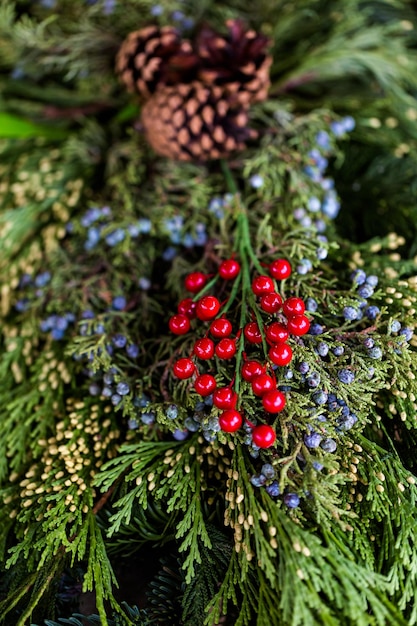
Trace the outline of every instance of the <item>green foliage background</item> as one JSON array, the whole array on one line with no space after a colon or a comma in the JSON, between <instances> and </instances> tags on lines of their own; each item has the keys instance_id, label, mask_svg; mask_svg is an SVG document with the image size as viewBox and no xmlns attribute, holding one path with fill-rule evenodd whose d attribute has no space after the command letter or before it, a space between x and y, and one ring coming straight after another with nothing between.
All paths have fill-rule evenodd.
<instances>
[{"instance_id":1,"label":"green foliage background","mask_svg":"<svg viewBox=\"0 0 417 626\"><path fill-rule=\"evenodd\" d=\"M417 226L416 170L417 108L416 7L414 1L285 0L161 2L161 17L152 16L153 3L140 0L117 1L109 14L106 1L59 0L55 3L0 1L0 250L1 293L0 410L0 547L1 551L0 624L22 626L26 624L159 624L263 626L416 624L416 545L416 342L404 343L391 328L393 320L415 329ZM308 275L295 272L284 288L291 294L315 298L320 305L313 318L326 332L297 346L289 412L275 422L280 438L274 452L252 457L243 436L220 435L208 442L199 430L180 442L171 435L196 408L197 395L168 375L171 362L193 344L168 334L167 320L184 294L183 279L190 270L216 272L219 261L234 251L246 258L248 271L282 254L296 266L307 257L314 267ZM116 51L127 34L150 23L172 24L174 10L194 19L187 36L204 21L222 30L226 18L241 18L270 37L272 60L270 98L251 110L251 121L260 138L226 164L180 164L158 157L149 149L137 121L142 103L124 92L113 70ZM354 132L331 137L326 154L342 207L336 221L325 218L327 242L320 241L317 230L300 225L293 212L323 190L306 174L317 135L348 114L356 120ZM358 416L357 426L341 434L331 421L328 432L339 443L335 454L309 450L302 442L311 418L311 395L296 367L304 361L319 372L323 386L345 400ZM374 324L343 319L343 307L357 303L357 291L349 276L358 267L380 278L371 302L382 310ZM301 494L301 507L291 510L249 481L266 461L274 464L281 491ZM163 254L172 242L167 220L182 217L182 232L195 236L202 223L209 238L205 246L176 244L176 257L170 262ZM117 408L103 396L90 394L90 385L111 370L116 382L128 381L131 391ZM87 228L82 220L89 208L110 206L111 216L102 218L102 236L97 246L86 248ZM74 317L61 342L39 328L42 319L71 312ZM138 359L103 349L120 332L141 348ZM343 359L318 359L316 350L318 340L345 347ZM94 592L97 616L82 616L78 605L80 589ZM243 316L249 295L244 280L231 311ZM362 343L370 335L384 354L371 363ZM355 372L355 381L348 388L336 378L341 365ZM212 198L226 198L226 209L220 220L210 209ZM117 227L128 234L115 246L105 242ZM122 312L111 307L112 297L123 294L128 301ZM132 598L125 598L120 565L128 575ZM46 286L34 285L34 278L47 270L52 276ZM254 416L253 394L243 385L242 396ZM264 187L254 190L249 181L255 173L264 179ZM145 411L153 411L157 420L149 426L141 419ZM229 370L218 365L218 383L228 381ZM175 402L179 418L170 421L166 408ZM328 257L321 263L315 254L319 245L326 247ZM138 288L138 279L148 279L150 289ZM62 589L67 576L75 594ZM150 405L134 403L146 393ZM375 371L371 383L366 375L371 364ZM127 227L140 223L136 236ZM95 319L82 317L91 308Z\"/></svg>"}]
</instances>

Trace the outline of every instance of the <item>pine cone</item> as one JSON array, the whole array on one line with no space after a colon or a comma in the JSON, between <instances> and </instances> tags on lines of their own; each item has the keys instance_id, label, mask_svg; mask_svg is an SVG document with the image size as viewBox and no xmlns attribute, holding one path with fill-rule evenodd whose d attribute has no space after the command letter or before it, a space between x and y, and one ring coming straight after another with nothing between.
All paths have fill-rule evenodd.
<instances>
[{"instance_id":1,"label":"pine cone","mask_svg":"<svg viewBox=\"0 0 417 626\"><path fill-rule=\"evenodd\" d=\"M130 33L119 49L116 59L116 71L130 92L137 92L147 99L153 94L160 83L171 84L187 81L187 74L196 64L195 56L192 52L191 44L186 40L181 40L179 33L172 27L164 27L150 26L137 31Z\"/></svg>"},{"instance_id":2,"label":"pine cone","mask_svg":"<svg viewBox=\"0 0 417 626\"><path fill-rule=\"evenodd\" d=\"M240 106L235 106L230 103L227 91L218 86L208 87L197 81L190 84L179 84L175 86L161 86L143 107L141 120L149 143L157 153L170 158L186 161L202 161L225 157L234 151L243 149L247 140L256 136L257 132L248 128L248 113Z\"/></svg>"},{"instance_id":3,"label":"pine cone","mask_svg":"<svg viewBox=\"0 0 417 626\"><path fill-rule=\"evenodd\" d=\"M268 38L257 33L253 30L246 30L241 20L228 20L226 24L228 28L227 36L221 36L209 27L204 27L199 34L195 46L195 51L200 60L200 67L197 78L206 84L223 87L229 95L229 101L238 103L244 107L249 107L250 103L262 101L266 99L270 83L269 76L269 69L273 59L265 51L269 42Z\"/></svg>"}]
</instances>

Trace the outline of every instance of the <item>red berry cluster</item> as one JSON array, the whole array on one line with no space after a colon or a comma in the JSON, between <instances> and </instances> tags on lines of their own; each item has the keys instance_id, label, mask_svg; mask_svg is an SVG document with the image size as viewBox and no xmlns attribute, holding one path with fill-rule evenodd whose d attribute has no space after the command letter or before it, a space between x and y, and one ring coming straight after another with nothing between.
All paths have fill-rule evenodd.
<instances>
[{"instance_id":1,"label":"red berry cluster","mask_svg":"<svg viewBox=\"0 0 417 626\"><path fill-rule=\"evenodd\" d=\"M240 429L245 419L241 410L236 408L239 400L237 393L233 389L233 383L226 387L218 387L215 377L209 373L199 373L194 360L207 361L211 359L229 360L236 356L238 341L244 340L247 351L267 341L268 353L265 362L245 357L239 373L234 372L233 381L237 374L251 385L254 395L261 398L262 405L267 413L274 415L282 411L286 403L285 394L278 390L273 366L287 366L292 358L292 350L287 341L290 335L301 336L309 331L310 322L304 314L305 308L304 302L299 297L290 297L284 301L276 289L275 280L283 280L291 275L291 265L284 259L277 259L268 266L269 275L259 274L252 280L251 289L261 310L269 316L278 316L267 321L261 330L255 318L237 330L235 337L231 337L234 325L222 312L222 304L214 295L204 295L198 299L186 298L178 304L178 312L169 319L170 330L175 334L182 335L188 332L194 319L209 323L204 335L196 340L190 357L181 358L173 365L173 374L180 379L188 379L195 375L194 390L203 397L213 394L213 405L222 411L219 417L219 423L222 430L231 433ZM266 424L254 426L245 420L252 430L252 442L260 448L270 447L275 442L276 436L272 427ZM241 270L240 264L233 258L222 261L217 274L225 281L231 281L237 278ZM197 295L207 284L209 277L201 272L188 274L185 280L186 290Z\"/></svg>"}]
</instances>

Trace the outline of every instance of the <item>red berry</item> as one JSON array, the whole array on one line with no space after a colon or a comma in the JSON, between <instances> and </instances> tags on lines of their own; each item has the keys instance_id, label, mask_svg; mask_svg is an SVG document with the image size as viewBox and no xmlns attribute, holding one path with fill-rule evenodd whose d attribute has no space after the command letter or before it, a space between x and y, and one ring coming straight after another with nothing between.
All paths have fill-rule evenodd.
<instances>
[{"instance_id":1,"label":"red berry","mask_svg":"<svg viewBox=\"0 0 417 626\"><path fill-rule=\"evenodd\" d=\"M269 357L273 363L279 366L284 366L289 364L292 359L292 349L288 344L284 343L280 343L271 347L268 353Z\"/></svg>"},{"instance_id":2,"label":"red berry","mask_svg":"<svg viewBox=\"0 0 417 626\"><path fill-rule=\"evenodd\" d=\"M176 314L171 317L169 321L169 327L172 333L178 335L182 335L187 333L190 329L190 320L186 315L182 314Z\"/></svg>"},{"instance_id":3,"label":"red berry","mask_svg":"<svg viewBox=\"0 0 417 626\"><path fill-rule=\"evenodd\" d=\"M254 444L260 448L266 448L271 447L274 443L276 439L276 434L272 427L268 425L260 424L262 425L255 426L252 431L252 439Z\"/></svg>"},{"instance_id":4,"label":"red berry","mask_svg":"<svg viewBox=\"0 0 417 626\"><path fill-rule=\"evenodd\" d=\"M222 262L219 268L219 274L223 279L227 280L231 280L237 277L239 273L241 268L239 263L233 259L227 259Z\"/></svg>"},{"instance_id":5,"label":"red berry","mask_svg":"<svg viewBox=\"0 0 417 626\"><path fill-rule=\"evenodd\" d=\"M216 297L208 295L201 298L197 303L196 314L199 319L203 321L207 321L214 318L218 313L220 309L220 302Z\"/></svg>"},{"instance_id":6,"label":"red berry","mask_svg":"<svg viewBox=\"0 0 417 626\"><path fill-rule=\"evenodd\" d=\"M260 297L260 306L262 310L268 313L272 314L277 312L281 308L282 304L282 298L277 292L271 292Z\"/></svg>"},{"instance_id":7,"label":"red berry","mask_svg":"<svg viewBox=\"0 0 417 626\"><path fill-rule=\"evenodd\" d=\"M197 340L194 346L193 352L198 358L203 359L209 359L213 357L214 353L214 344L212 340L208 338L204 337Z\"/></svg>"},{"instance_id":8,"label":"red berry","mask_svg":"<svg viewBox=\"0 0 417 626\"><path fill-rule=\"evenodd\" d=\"M275 286L273 280L269 277L265 275L260 275L255 278L252 282L252 290L255 295L260 296L265 294L270 293L275 291Z\"/></svg>"},{"instance_id":9,"label":"red berry","mask_svg":"<svg viewBox=\"0 0 417 626\"><path fill-rule=\"evenodd\" d=\"M242 416L239 412L234 409L229 409L222 413L219 417L219 423L222 430L229 433L237 431L241 426L243 421Z\"/></svg>"},{"instance_id":10,"label":"red berry","mask_svg":"<svg viewBox=\"0 0 417 626\"><path fill-rule=\"evenodd\" d=\"M227 338L223 338L218 343L215 348L215 353L219 358L224 359L229 359L233 358L236 352L236 344L235 340Z\"/></svg>"},{"instance_id":11,"label":"red berry","mask_svg":"<svg viewBox=\"0 0 417 626\"><path fill-rule=\"evenodd\" d=\"M210 331L212 335L216 338L221 338L226 337L230 335L232 331L232 324L228 319L224 318L219 318L211 322L210 327Z\"/></svg>"},{"instance_id":12,"label":"red berry","mask_svg":"<svg viewBox=\"0 0 417 626\"><path fill-rule=\"evenodd\" d=\"M257 361L253 360L254 361L247 361L243 364L242 369L242 377L247 381L251 381L255 378L261 375L266 373L266 367Z\"/></svg>"},{"instance_id":13,"label":"red berry","mask_svg":"<svg viewBox=\"0 0 417 626\"><path fill-rule=\"evenodd\" d=\"M304 315L295 315L288 320L287 327L290 333L294 335L299 336L306 334L309 330L310 326L310 322L308 318Z\"/></svg>"},{"instance_id":14,"label":"red berry","mask_svg":"<svg viewBox=\"0 0 417 626\"><path fill-rule=\"evenodd\" d=\"M196 317L195 308L196 310L196 303L190 298L185 298L179 302L178 307L177 306L178 313L185 315L190 319L192 319Z\"/></svg>"},{"instance_id":15,"label":"red berry","mask_svg":"<svg viewBox=\"0 0 417 626\"><path fill-rule=\"evenodd\" d=\"M216 386L216 380L212 375L208 374L202 374L197 377L194 383L194 387L198 394L202 396L207 396L211 394L215 390Z\"/></svg>"},{"instance_id":16,"label":"red berry","mask_svg":"<svg viewBox=\"0 0 417 626\"><path fill-rule=\"evenodd\" d=\"M305 310L305 305L302 299L297 297L291 297L284 301L283 306L283 313L288 317L296 315L302 315Z\"/></svg>"},{"instance_id":17,"label":"red berry","mask_svg":"<svg viewBox=\"0 0 417 626\"><path fill-rule=\"evenodd\" d=\"M274 322L266 327L266 334L267 340L273 343L283 343L289 338L289 333L286 327L282 324L278 322Z\"/></svg>"},{"instance_id":18,"label":"red berry","mask_svg":"<svg viewBox=\"0 0 417 626\"><path fill-rule=\"evenodd\" d=\"M264 394L262 398L262 403L266 411L273 414L278 413L284 409L286 402L285 395L278 390L274 389Z\"/></svg>"},{"instance_id":19,"label":"red berry","mask_svg":"<svg viewBox=\"0 0 417 626\"><path fill-rule=\"evenodd\" d=\"M194 374L195 370L195 366L193 362L190 358L181 358L174 364L173 368L173 372L176 377L180 379L185 379L189 378Z\"/></svg>"},{"instance_id":20,"label":"red berry","mask_svg":"<svg viewBox=\"0 0 417 626\"><path fill-rule=\"evenodd\" d=\"M213 394L213 404L218 408L223 410L228 409L235 409L238 397L236 393L229 387L222 387L215 390Z\"/></svg>"},{"instance_id":21,"label":"red berry","mask_svg":"<svg viewBox=\"0 0 417 626\"><path fill-rule=\"evenodd\" d=\"M281 280L288 278L291 274L291 265L287 260L283 259L277 259L269 265L269 272L274 279Z\"/></svg>"},{"instance_id":22,"label":"red berry","mask_svg":"<svg viewBox=\"0 0 417 626\"><path fill-rule=\"evenodd\" d=\"M262 336L258 324L255 322L250 322L245 325L244 330L244 335L248 342L255 344L259 344L262 343Z\"/></svg>"},{"instance_id":23,"label":"red berry","mask_svg":"<svg viewBox=\"0 0 417 626\"><path fill-rule=\"evenodd\" d=\"M194 272L187 275L185 279L184 283L186 290L193 293L197 293L203 288L206 283L208 279L207 275L200 272Z\"/></svg>"},{"instance_id":24,"label":"red berry","mask_svg":"<svg viewBox=\"0 0 417 626\"><path fill-rule=\"evenodd\" d=\"M269 375L265 374L261 374L252 380L252 389L255 395L262 396L268 392L273 391L276 387L276 382L274 378Z\"/></svg>"}]
</instances>

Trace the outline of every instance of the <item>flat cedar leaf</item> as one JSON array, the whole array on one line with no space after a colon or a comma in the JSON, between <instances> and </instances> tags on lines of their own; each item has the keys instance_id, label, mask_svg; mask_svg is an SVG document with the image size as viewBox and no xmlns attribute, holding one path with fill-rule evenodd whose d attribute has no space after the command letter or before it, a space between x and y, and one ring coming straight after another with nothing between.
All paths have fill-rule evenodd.
<instances>
[{"instance_id":1,"label":"flat cedar leaf","mask_svg":"<svg viewBox=\"0 0 417 626\"><path fill-rule=\"evenodd\" d=\"M34 123L23 118L7 113L0 113L0 138L17 138L44 137L52 139L62 139L66 138L68 133L62 129Z\"/></svg>"}]
</instances>

